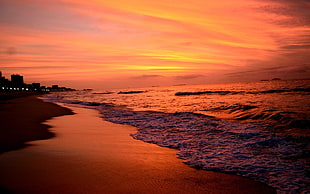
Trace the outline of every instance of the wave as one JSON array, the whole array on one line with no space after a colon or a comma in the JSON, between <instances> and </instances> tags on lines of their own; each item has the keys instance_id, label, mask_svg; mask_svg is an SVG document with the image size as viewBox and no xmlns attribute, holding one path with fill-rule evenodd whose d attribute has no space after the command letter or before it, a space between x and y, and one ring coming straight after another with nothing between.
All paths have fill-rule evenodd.
<instances>
[{"instance_id":1,"label":"wave","mask_svg":"<svg viewBox=\"0 0 310 194\"><path fill-rule=\"evenodd\" d=\"M295 137L282 135L271 130L263 129L251 124L245 124L226 121L209 117L203 114L188 112L167 113L151 111L135 111L128 109L124 106L118 106L108 103L87 102L81 101L68 101L60 99L55 99L66 103L82 105L88 108L95 108L99 110L105 120L116 123L129 125L137 127L137 132L131 135L133 138L166 147L178 149L178 157L184 160L184 162L192 167L207 170L231 173L251 178L269 185L284 193L302 193L310 190L309 177L307 173L310 168L310 164L306 162L310 155L309 146L310 139L306 137ZM229 111L233 113L257 111L260 107L254 106L237 104L232 106L220 107L224 111ZM264 112L269 117L277 118L280 116L273 110L269 110Z\"/></svg>"},{"instance_id":2,"label":"wave","mask_svg":"<svg viewBox=\"0 0 310 194\"><path fill-rule=\"evenodd\" d=\"M113 92L93 92L95 93L91 93L94 94L113 94Z\"/></svg>"},{"instance_id":3,"label":"wave","mask_svg":"<svg viewBox=\"0 0 310 194\"><path fill-rule=\"evenodd\" d=\"M145 91L121 91L117 93L120 94L134 94L141 93L145 93Z\"/></svg>"},{"instance_id":4,"label":"wave","mask_svg":"<svg viewBox=\"0 0 310 194\"><path fill-rule=\"evenodd\" d=\"M257 106L238 104L228 106L222 106L214 108L207 110L203 110L207 112L212 111L227 114L231 116L230 119L250 122L254 123L260 126L264 125L270 128L283 129L309 129L310 121L306 119L308 115L304 114L295 112L289 112L273 110L265 110Z\"/></svg>"},{"instance_id":5,"label":"wave","mask_svg":"<svg viewBox=\"0 0 310 194\"><path fill-rule=\"evenodd\" d=\"M274 90L270 90L262 91L261 93L265 94L270 93L277 93L292 92L310 92L310 88L292 88L294 89L290 89Z\"/></svg>"},{"instance_id":6,"label":"wave","mask_svg":"<svg viewBox=\"0 0 310 194\"><path fill-rule=\"evenodd\" d=\"M175 95L176 96L194 95L210 94L218 94L222 95L231 94L236 94L236 92L228 91L202 91L198 92L176 92ZM239 93L238 91L237 93Z\"/></svg>"},{"instance_id":7,"label":"wave","mask_svg":"<svg viewBox=\"0 0 310 194\"><path fill-rule=\"evenodd\" d=\"M218 110L229 110L231 112L238 111L242 110L240 111L252 110L250 109L260 108L256 106L247 105L237 104L236 105L230 106L222 106L215 108Z\"/></svg>"},{"instance_id":8,"label":"wave","mask_svg":"<svg viewBox=\"0 0 310 194\"><path fill-rule=\"evenodd\" d=\"M176 96L196 95L210 94L214 94L225 95L229 94L233 95L238 94L264 94L281 93L299 92L303 92L303 94L309 94L310 92L310 88L295 88L291 89L283 89L273 90L255 91L207 91L189 92L176 92L175 95Z\"/></svg>"},{"instance_id":9,"label":"wave","mask_svg":"<svg viewBox=\"0 0 310 194\"><path fill-rule=\"evenodd\" d=\"M305 166L303 158L310 154L305 149L308 144L309 139L299 139L281 136L267 130L262 130L250 124L242 124L232 123L221 120L216 120L201 114L194 114L190 112L167 113L148 111L134 111L126 109L122 107L99 107L98 107L102 114L104 119L115 123L131 125L138 128L138 132L131 135L136 139L166 147L174 148L179 150L178 156L183 159L185 163L193 167L203 169L237 174L254 179L267 184L284 192L300 193L304 190L310 189L306 182L307 178L306 169L310 166Z\"/></svg>"}]
</instances>

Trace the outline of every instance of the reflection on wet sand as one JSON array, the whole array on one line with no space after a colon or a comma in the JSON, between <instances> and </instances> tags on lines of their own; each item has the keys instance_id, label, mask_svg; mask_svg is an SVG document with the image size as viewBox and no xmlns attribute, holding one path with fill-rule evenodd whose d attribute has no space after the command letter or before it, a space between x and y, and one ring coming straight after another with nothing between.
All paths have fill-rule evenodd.
<instances>
[{"instance_id":1,"label":"reflection on wet sand","mask_svg":"<svg viewBox=\"0 0 310 194\"><path fill-rule=\"evenodd\" d=\"M24 149L3 154L0 158L0 186L16 193L269 193L274 191L263 185L242 177L193 169L183 164L181 160L176 158L176 150L161 147L133 139L129 134L135 132L135 128L103 121L95 110L71 107L76 114L51 119L46 124L51 125L53 131L57 134L57 138L32 142L33 146Z\"/></svg>"}]
</instances>

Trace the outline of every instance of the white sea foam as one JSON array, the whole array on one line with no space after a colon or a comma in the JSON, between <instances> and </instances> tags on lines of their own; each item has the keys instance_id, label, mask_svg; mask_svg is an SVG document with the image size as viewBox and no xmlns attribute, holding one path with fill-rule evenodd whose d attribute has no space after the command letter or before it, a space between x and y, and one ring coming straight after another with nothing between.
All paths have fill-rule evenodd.
<instances>
[{"instance_id":1,"label":"white sea foam","mask_svg":"<svg viewBox=\"0 0 310 194\"><path fill-rule=\"evenodd\" d=\"M203 115L188 113L180 113L168 114L156 112L137 112L114 107L98 106L105 120L117 123L131 125L138 128L138 132L131 135L135 138L146 142L153 143L166 147L174 148L180 150L177 155L184 160L184 163L196 168L230 173L248 177L267 184L277 189L281 193L300 193L310 191L310 187L309 176L307 170L307 166L304 159L306 142L289 137L285 137L277 135L269 131L263 131L252 125L233 123L225 121L211 119Z\"/></svg>"}]
</instances>

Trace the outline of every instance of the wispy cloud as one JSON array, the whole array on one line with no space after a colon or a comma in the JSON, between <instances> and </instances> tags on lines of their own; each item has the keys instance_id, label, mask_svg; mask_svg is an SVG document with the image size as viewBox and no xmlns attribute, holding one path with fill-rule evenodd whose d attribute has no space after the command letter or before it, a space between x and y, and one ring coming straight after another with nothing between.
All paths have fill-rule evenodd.
<instances>
[{"instance_id":1,"label":"wispy cloud","mask_svg":"<svg viewBox=\"0 0 310 194\"><path fill-rule=\"evenodd\" d=\"M191 80L199 78L202 78L206 76L198 74L193 74L191 75L183 75L177 76L174 78L181 80Z\"/></svg>"},{"instance_id":2,"label":"wispy cloud","mask_svg":"<svg viewBox=\"0 0 310 194\"><path fill-rule=\"evenodd\" d=\"M203 83L204 78L215 77L219 79L237 79L243 73L251 73L251 79L255 80L271 76L273 72L279 76L299 77L308 72L310 43L310 5L308 0L237 0L233 1L229 0L214 1L208 0L196 0L190 1L168 0L147 1L143 0L88 1L78 0L1 0L0 5L0 65L11 73L19 66L20 74L25 73L29 76L45 76L49 72L54 79L61 80L67 76L71 78L75 76L82 80L107 78L118 80L122 77L124 85L139 79L155 80L159 81L163 77L173 77L176 82L181 80L193 83ZM35 73L31 73L31 68L35 69ZM50 71L46 72L47 67Z\"/></svg>"},{"instance_id":3,"label":"wispy cloud","mask_svg":"<svg viewBox=\"0 0 310 194\"><path fill-rule=\"evenodd\" d=\"M307 0L293 0L295 1L289 0L260 0L266 2L266 3L267 4L260 8L260 9L264 11L264 12L271 13L275 16L276 15L280 17L282 16L283 17L279 20L278 20L277 24L281 25L284 27L288 27L288 26L292 27L297 26L305 26L303 25L309 26L310 24L310 11L309 13L310 6L310 2ZM275 20L270 20L273 21Z\"/></svg>"},{"instance_id":4,"label":"wispy cloud","mask_svg":"<svg viewBox=\"0 0 310 194\"><path fill-rule=\"evenodd\" d=\"M296 49L310 49L310 45L305 45L307 44L303 45L302 44L300 45L288 45L280 47L283 49L289 49L287 50Z\"/></svg>"},{"instance_id":5,"label":"wispy cloud","mask_svg":"<svg viewBox=\"0 0 310 194\"><path fill-rule=\"evenodd\" d=\"M310 63L305 63L307 64L293 65L288 65L278 66L263 68L259 68L251 70L243 71L228 73L226 75L233 78L239 77L237 78L247 78L252 76L257 77L257 75L260 75L263 80L263 78L267 79L271 79L275 77L279 77L283 79L287 79L298 78L302 79L303 78L307 79L310 78ZM298 75L298 77L295 76Z\"/></svg>"},{"instance_id":6,"label":"wispy cloud","mask_svg":"<svg viewBox=\"0 0 310 194\"><path fill-rule=\"evenodd\" d=\"M161 75L142 75L138 76L135 76L131 78L138 79L149 79L156 78L165 77Z\"/></svg>"}]
</instances>

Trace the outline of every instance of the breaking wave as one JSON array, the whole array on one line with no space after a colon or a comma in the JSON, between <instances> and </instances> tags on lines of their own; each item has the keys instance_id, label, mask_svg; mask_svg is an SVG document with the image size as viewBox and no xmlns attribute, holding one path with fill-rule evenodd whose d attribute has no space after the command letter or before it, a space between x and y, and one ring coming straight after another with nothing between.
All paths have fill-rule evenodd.
<instances>
[{"instance_id":1,"label":"breaking wave","mask_svg":"<svg viewBox=\"0 0 310 194\"><path fill-rule=\"evenodd\" d=\"M230 94L236 94L241 92L224 91L201 91L199 92L179 92L175 93L175 96L180 96L191 95L195 95L210 94L219 94L223 95Z\"/></svg>"},{"instance_id":2,"label":"breaking wave","mask_svg":"<svg viewBox=\"0 0 310 194\"><path fill-rule=\"evenodd\" d=\"M146 91L122 91L118 92L118 94L134 94L143 93Z\"/></svg>"},{"instance_id":3,"label":"breaking wave","mask_svg":"<svg viewBox=\"0 0 310 194\"><path fill-rule=\"evenodd\" d=\"M218 119L201 114L186 112L167 113L152 111L134 111L122 106L118 106L108 103L60 100L62 102L72 104L81 105L88 108L94 108L99 110L105 120L116 123L129 125L137 127L137 132L130 135L136 139L166 147L177 149L179 150L177 154L179 158L183 159L185 163L192 167L202 169L235 174L250 178L267 184L277 189L279 193L302 193L310 190L309 172L310 166L306 159L309 158L309 138L286 136L274 133L272 130L262 129L250 124L244 124L231 122ZM240 106L239 109L246 110L258 109L254 106ZM228 110L236 109L236 107L227 107Z\"/></svg>"},{"instance_id":4,"label":"breaking wave","mask_svg":"<svg viewBox=\"0 0 310 194\"><path fill-rule=\"evenodd\" d=\"M211 94L227 95L228 94L234 95L235 94L264 94L281 93L299 92L303 92L305 94L310 94L310 88L295 88L291 89L284 89L272 90L254 91L204 91L186 92L176 92L175 95L176 96L196 95Z\"/></svg>"},{"instance_id":5,"label":"breaking wave","mask_svg":"<svg viewBox=\"0 0 310 194\"><path fill-rule=\"evenodd\" d=\"M222 112L231 115L231 119L235 120L246 121L258 125L262 126L262 125L278 129L278 128L289 129L294 128L305 129L309 129L310 125L310 121L306 119L308 115L304 114L295 112L288 112L276 110L269 109L265 110L257 106L250 105L234 104L236 105L225 106L221 106L207 110L203 110L207 112L210 111Z\"/></svg>"},{"instance_id":6,"label":"breaking wave","mask_svg":"<svg viewBox=\"0 0 310 194\"><path fill-rule=\"evenodd\" d=\"M113 92L95 92L91 94L100 94L98 95L103 94L113 94Z\"/></svg>"}]
</instances>

